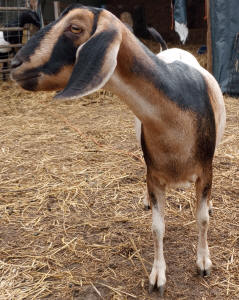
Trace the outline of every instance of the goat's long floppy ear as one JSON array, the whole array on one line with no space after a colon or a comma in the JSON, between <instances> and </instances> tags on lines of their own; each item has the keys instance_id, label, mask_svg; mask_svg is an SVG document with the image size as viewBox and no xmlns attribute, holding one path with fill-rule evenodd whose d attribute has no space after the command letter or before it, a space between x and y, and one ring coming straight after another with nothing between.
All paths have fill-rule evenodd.
<instances>
[{"instance_id":1,"label":"goat's long floppy ear","mask_svg":"<svg viewBox=\"0 0 239 300\"><path fill-rule=\"evenodd\" d=\"M112 30L98 29L95 33L89 40L78 48L76 56L76 62L72 73L68 83L64 90L59 93L55 96L56 99L73 98L78 98L89 94L103 87L109 79L113 73L117 64L117 56L121 41L121 34L116 30Z\"/></svg>"}]
</instances>

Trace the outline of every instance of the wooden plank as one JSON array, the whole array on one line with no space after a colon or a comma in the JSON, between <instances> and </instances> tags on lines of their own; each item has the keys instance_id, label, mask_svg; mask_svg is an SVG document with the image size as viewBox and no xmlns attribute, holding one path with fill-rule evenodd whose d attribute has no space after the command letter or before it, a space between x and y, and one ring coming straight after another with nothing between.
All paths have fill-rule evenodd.
<instances>
[{"instance_id":1,"label":"wooden plank","mask_svg":"<svg viewBox=\"0 0 239 300\"><path fill-rule=\"evenodd\" d=\"M25 7L0 7L0 11L20 11L29 10L29 8Z\"/></svg>"},{"instance_id":2,"label":"wooden plank","mask_svg":"<svg viewBox=\"0 0 239 300\"><path fill-rule=\"evenodd\" d=\"M25 44L20 43L19 44L15 44L3 45L0 44L0 48L16 48L21 47Z\"/></svg>"},{"instance_id":3,"label":"wooden plank","mask_svg":"<svg viewBox=\"0 0 239 300\"><path fill-rule=\"evenodd\" d=\"M9 59L0 59L0 63L9 62L13 59L11 58L7 58Z\"/></svg>"},{"instance_id":4,"label":"wooden plank","mask_svg":"<svg viewBox=\"0 0 239 300\"><path fill-rule=\"evenodd\" d=\"M60 6L59 1L54 1L54 12L55 20L59 18L60 12Z\"/></svg>"},{"instance_id":5,"label":"wooden plank","mask_svg":"<svg viewBox=\"0 0 239 300\"><path fill-rule=\"evenodd\" d=\"M22 27L0 27L0 31L22 31L25 29Z\"/></svg>"},{"instance_id":6,"label":"wooden plank","mask_svg":"<svg viewBox=\"0 0 239 300\"><path fill-rule=\"evenodd\" d=\"M210 11L210 0L206 0L206 7L207 25L207 69L211 74L212 72L212 59L213 61L212 54L212 49L211 32L211 28Z\"/></svg>"},{"instance_id":7,"label":"wooden plank","mask_svg":"<svg viewBox=\"0 0 239 300\"><path fill-rule=\"evenodd\" d=\"M8 68L10 69L2 69L1 68L0 73L10 73L12 69Z\"/></svg>"}]
</instances>

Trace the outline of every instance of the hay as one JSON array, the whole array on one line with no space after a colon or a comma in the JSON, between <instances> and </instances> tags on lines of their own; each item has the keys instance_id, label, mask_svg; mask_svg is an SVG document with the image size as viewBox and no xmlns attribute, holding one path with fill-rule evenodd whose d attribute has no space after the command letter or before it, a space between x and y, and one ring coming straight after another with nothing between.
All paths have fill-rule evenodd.
<instances>
[{"instance_id":1,"label":"hay","mask_svg":"<svg viewBox=\"0 0 239 300\"><path fill-rule=\"evenodd\" d=\"M145 174L141 153L135 141L133 115L117 97L103 91L77 101L52 102L52 93L32 93L21 90L12 83L1 83L0 170L0 268L1 272L0 291L0 299L149 299L147 277L150 272L153 260L153 245L151 233L151 212L143 210L142 197L145 187ZM165 254L168 269L166 299L239 299L239 169L238 100L226 96L227 116L227 127L223 142L217 151L214 163L214 183L212 195L214 203L214 214L211 220L208 239L213 263L213 271L210 277L202 279L196 275L195 260L197 237L197 231L194 219L194 191L171 191L167 196ZM150 45L156 51L158 46ZM156 299L157 295L153 294L151 299Z\"/></svg>"}]
</instances>

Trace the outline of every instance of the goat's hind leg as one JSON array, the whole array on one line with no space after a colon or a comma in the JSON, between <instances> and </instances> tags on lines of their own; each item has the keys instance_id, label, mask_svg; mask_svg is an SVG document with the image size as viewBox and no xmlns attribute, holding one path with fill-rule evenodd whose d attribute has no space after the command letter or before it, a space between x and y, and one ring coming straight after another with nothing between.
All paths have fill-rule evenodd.
<instances>
[{"instance_id":1,"label":"goat's hind leg","mask_svg":"<svg viewBox=\"0 0 239 300\"><path fill-rule=\"evenodd\" d=\"M161 296L163 295L165 287L166 281L166 274L165 276L166 269L166 265L163 252L163 241L165 230L164 216L165 198L165 187L158 185L153 185L152 182L148 182L148 193L151 204L152 212L152 229L154 244L154 260L152 270L149 279L149 292L153 292L152 291L154 287L158 288Z\"/></svg>"},{"instance_id":2,"label":"goat's hind leg","mask_svg":"<svg viewBox=\"0 0 239 300\"><path fill-rule=\"evenodd\" d=\"M210 259L210 255L207 240L207 234L209 223L209 217L210 205L211 207L210 201L212 181L212 165L209 166L200 179L199 177L196 183L196 192L197 202L196 215L199 233L198 237L197 260L197 266L199 274L203 276L209 275L211 270L212 263Z\"/></svg>"}]
</instances>

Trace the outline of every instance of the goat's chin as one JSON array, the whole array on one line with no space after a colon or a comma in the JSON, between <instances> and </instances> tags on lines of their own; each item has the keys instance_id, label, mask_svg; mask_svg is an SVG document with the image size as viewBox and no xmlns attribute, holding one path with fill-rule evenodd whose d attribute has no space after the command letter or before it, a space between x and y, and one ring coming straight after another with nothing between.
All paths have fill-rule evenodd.
<instances>
[{"instance_id":1,"label":"goat's chin","mask_svg":"<svg viewBox=\"0 0 239 300\"><path fill-rule=\"evenodd\" d=\"M41 75L38 79L37 85L35 87L35 91L56 91L63 90L66 86L70 77L70 73L68 76L60 76L60 74L58 75Z\"/></svg>"},{"instance_id":2,"label":"goat's chin","mask_svg":"<svg viewBox=\"0 0 239 300\"><path fill-rule=\"evenodd\" d=\"M36 77L32 77L34 78L22 79L14 79L13 77L13 80L15 80L17 84L23 88L24 89L30 91L36 91L39 89L37 88L38 82L38 78Z\"/></svg>"}]
</instances>

